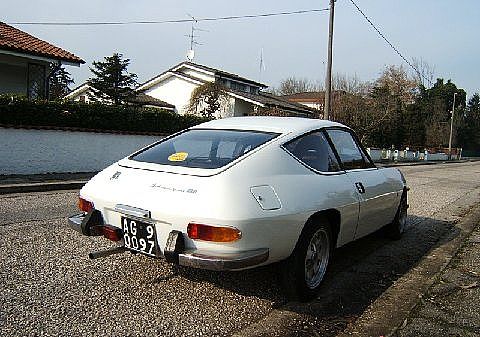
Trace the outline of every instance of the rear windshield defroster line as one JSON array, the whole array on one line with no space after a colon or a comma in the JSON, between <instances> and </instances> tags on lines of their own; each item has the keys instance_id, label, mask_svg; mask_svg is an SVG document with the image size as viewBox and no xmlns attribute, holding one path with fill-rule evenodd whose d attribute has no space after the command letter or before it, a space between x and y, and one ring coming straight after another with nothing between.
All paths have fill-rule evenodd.
<instances>
[{"instance_id":1,"label":"rear windshield defroster line","mask_svg":"<svg viewBox=\"0 0 480 337\"><path fill-rule=\"evenodd\" d=\"M278 133L272 133L257 131L231 130L205 129L191 129L184 132L150 147L130 157L130 159L137 161L165 165L195 168L216 169L226 165L279 135Z\"/></svg>"}]
</instances>

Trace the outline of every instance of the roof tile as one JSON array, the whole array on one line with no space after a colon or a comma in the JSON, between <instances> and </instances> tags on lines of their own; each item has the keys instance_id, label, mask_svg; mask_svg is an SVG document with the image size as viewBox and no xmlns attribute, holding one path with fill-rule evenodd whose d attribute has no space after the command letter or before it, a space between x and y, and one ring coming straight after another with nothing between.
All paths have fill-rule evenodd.
<instances>
[{"instance_id":1,"label":"roof tile","mask_svg":"<svg viewBox=\"0 0 480 337\"><path fill-rule=\"evenodd\" d=\"M37 38L29 34L0 21L0 49L15 51L38 56L42 56L56 59L80 64L85 63L82 59L71 53L59 47L53 45L47 42Z\"/></svg>"}]
</instances>

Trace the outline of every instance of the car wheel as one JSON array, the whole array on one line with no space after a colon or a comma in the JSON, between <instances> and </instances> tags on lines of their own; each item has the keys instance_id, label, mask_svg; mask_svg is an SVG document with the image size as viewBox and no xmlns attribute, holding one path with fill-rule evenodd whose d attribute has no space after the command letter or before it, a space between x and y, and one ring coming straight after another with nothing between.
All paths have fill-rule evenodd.
<instances>
[{"instance_id":1,"label":"car wheel","mask_svg":"<svg viewBox=\"0 0 480 337\"><path fill-rule=\"evenodd\" d=\"M407 202L407 194L405 190L402 195L400 203L396 214L393 222L386 227L387 231L387 235L392 239L396 240L400 239L406 228L407 222L407 211L408 207Z\"/></svg>"},{"instance_id":2,"label":"car wheel","mask_svg":"<svg viewBox=\"0 0 480 337\"><path fill-rule=\"evenodd\" d=\"M307 301L315 298L318 293L320 286L326 272L332 252L333 245L330 227L327 220L323 219L318 223L309 222L304 229L294 250L291 256L285 261L283 271L283 284L286 292L290 299L303 301Z\"/></svg>"}]
</instances>

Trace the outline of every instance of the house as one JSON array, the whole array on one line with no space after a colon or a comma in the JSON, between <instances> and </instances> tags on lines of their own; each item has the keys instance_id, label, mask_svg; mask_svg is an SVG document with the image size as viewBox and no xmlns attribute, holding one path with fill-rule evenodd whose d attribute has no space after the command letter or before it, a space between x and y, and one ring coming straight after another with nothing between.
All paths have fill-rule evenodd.
<instances>
[{"instance_id":1,"label":"house","mask_svg":"<svg viewBox=\"0 0 480 337\"><path fill-rule=\"evenodd\" d=\"M67 51L2 22L0 22L0 94L7 93L25 94L30 99L37 99L48 98L48 80L50 75L62 65L68 65L79 66L85 62L80 58Z\"/></svg>"},{"instance_id":2,"label":"house","mask_svg":"<svg viewBox=\"0 0 480 337\"><path fill-rule=\"evenodd\" d=\"M227 95L227 100L222 105L216 118L257 114L263 111L280 111L286 115L309 117L313 115L313 110L300 104L286 100L263 91L267 85L221 70L190 62L182 62L140 85L136 91L158 99L175 106L175 111L180 114L188 113L187 108L193 91L198 87L209 82L215 82L222 85Z\"/></svg>"},{"instance_id":3,"label":"house","mask_svg":"<svg viewBox=\"0 0 480 337\"><path fill-rule=\"evenodd\" d=\"M138 92L137 95L128 101L129 104L145 107L157 108L165 110L175 111L175 106L140 92ZM88 83L83 83L65 96L64 99L70 100L78 102L89 103L92 101L90 97L93 93ZM104 101L103 101L103 103L109 103Z\"/></svg>"},{"instance_id":4,"label":"house","mask_svg":"<svg viewBox=\"0 0 480 337\"><path fill-rule=\"evenodd\" d=\"M323 111L324 109L325 94L324 90L319 92L302 92L289 95L284 95L280 97L287 100L291 102L297 103L318 110ZM341 96L346 94L346 91L336 90L332 92L332 98L334 102Z\"/></svg>"}]
</instances>

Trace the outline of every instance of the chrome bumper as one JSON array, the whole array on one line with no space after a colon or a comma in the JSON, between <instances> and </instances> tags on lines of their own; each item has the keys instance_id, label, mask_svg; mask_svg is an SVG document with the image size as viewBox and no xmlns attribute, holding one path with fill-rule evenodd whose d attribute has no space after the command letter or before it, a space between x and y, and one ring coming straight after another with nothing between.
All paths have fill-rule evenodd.
<instances>
[{"instance_id":1,"label":"chrome bumper","mask_svg":"<svg viewBox=\"0 0 480 337\"><path fill-rule=\"evenodd\" d=\"M183 233L172 231L166 247L163 252L167 261L179 264L183 266L218 271L238 270L256 266L266 261L269 256L269 249L265 248L239 252L227 253L220 253L211 251L189 250L185 250L183 242ZM81 213L68 217L68 225L76 231L84 235L90 236L95 234L83 225L84 221L88 214ZM116 253L125 251L125 247L114 247L112 251L97 253L94 257L90 256L90 258L94 258L106 256ZM179 238L178 240L175 235L176 234Z\"/></svg>"},{"instance_id":2,"label":"chrome bumper","mask_svg":"<svg viewBox=\"0 0 480 337\"><path fill-rule=\"evenodd\" d=\"M252 267L260 264L266 261L269 256L269 249L266 248L248 251L231 253L204 252L196 251L188 251L178 254L178 263L183 266L219 271L236 270Z\"/></svg>"},{"instance_id":3,"label":"chrome bumper","mask_svg":"<svg viewBox=\"0 0 480 337\"><path fill-rule=\"evenodd\" d=\"M83 234L83 232L81 226L82 222L85 217L86 216L82 213L74 215L68 217L68 223L69 227L82 234Z\"/></svg>"}]
</instances>

